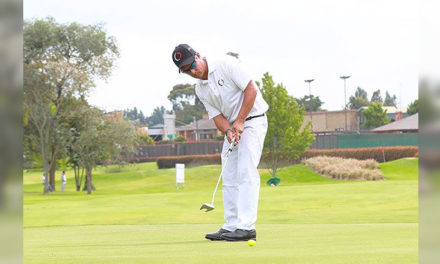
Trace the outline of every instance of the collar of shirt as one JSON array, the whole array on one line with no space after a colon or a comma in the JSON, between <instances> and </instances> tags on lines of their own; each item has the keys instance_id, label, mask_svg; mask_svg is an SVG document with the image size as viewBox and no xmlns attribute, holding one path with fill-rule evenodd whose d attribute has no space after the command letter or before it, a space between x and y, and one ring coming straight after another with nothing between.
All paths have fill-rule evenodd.
<instances>
[{"instance_id":1,"label":"collar of shirt","mask_svg":"<svg viewBox=\"0 0 440 264\"><path fill-rule=\"evenodd\" d=\"M204 85L208 84L209 80L209 78L213 72L215 72L217 70L217 66L215 62L215 60L211 60L211 61L209 64L208 61L205 56L203 59L205 59L208 65L208 79L206 80L199 80L199 83Z\"/></svg>"}]
</instances>

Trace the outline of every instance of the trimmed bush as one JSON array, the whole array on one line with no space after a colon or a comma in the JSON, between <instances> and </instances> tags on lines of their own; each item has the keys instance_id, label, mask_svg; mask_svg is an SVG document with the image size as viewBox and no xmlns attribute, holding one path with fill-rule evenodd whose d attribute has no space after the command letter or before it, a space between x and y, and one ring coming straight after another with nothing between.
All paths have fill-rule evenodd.
<instances>
[{"instance_id":1,"label":"trimmed bush","mask_svg":"<svg viewBox=\"0 0 440 264\"><path fill-rule=\"evenodd\" d=\"M221 164L220 154L211 154L207 155L189 155L173 156L151 157L143 157L127 158L126 161L131 162L144 162L157 161L158 168L174 168L176 163L183 163L189 166L216 164ZM308 150L301 155L301 159L305 159L318 156L324 156L348 158L352 158L360 160L366 160L371 159L379 162L383 162L383 157L380 146L373 148L328 149L318 149ZM390 161L406 157L414 157L418 151L418 146L399 146L397 147L384 147L385 157L386 161ZM301 162L298 160L290 160L280 156L280 161L287 165L295 164ZM270 153L264 152L262 156L262 162L267 162L270 157ZM371 162L365 164L366 168L372 167Z\"/></svg>"},{"instance_id":2,"label":"trimmed bush","mask_svg":"<svg viewBox=\"0 0 440 264\"><path fill-rule=\"evenodd\" d=\"M156 162L159 169L168 168L174 168L176 163L181 163L186 164L186 166L206 165L211 164L221 164L221 158L220 154L211 154L207 155L191 155L173 156L169 156L159 157Z\"/></svg>"},{"instance_id":3,"label":"trimmed bush","mask_svg":"<svg viewBox=\"0 0 440 264\"><path fill-rule=\"evenodd\" d=\"M315 172L327 177L335 179L346 180L383 180L383 175L378 169L378 163L372 159L368 160L347 159L336 157L331 157L320 156L307 159L302 162L307 166L311 167Z\"/></svg>"},{"instance_id":4,"label":"trimmed bush","mask_svg":"<svg viewBox=\"0 0 440 264\"><path fill-rule=\"evenodd\" d=\"M384 162L384 157L385 155L385 161L390 161L399 159L407 157L414 157L418 152L418 146L391 146L389 147L383 147L384 151L384 155L381 150L382 147L365 148L337 149L316 149L308 150L301 155L301 159L307 159L312 157L321 156L337 157L348 158L352 158L362 160L372 159L378 162Z\"/></svg>"}]
</instances>

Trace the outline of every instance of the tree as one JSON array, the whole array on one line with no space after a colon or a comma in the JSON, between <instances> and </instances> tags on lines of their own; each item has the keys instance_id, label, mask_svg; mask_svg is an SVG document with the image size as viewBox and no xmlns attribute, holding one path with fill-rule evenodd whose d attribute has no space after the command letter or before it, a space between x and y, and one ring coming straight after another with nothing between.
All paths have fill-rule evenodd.
<instances>
[{"instance_id":1,"label":"tree","mask_svg":"<svg viewBox=\"0 0 440 264\"><path fill-rule=\"evenodd\" d=\"M157 124L164 124L164 119L163 117L166 111L164 106L160 106L162 107L157 107L154 109L152 114L148 117L147 118L147 122L150 127Z\"/></svg>"},{"instance_id":2,"label":"tree","mask_svg":"<svg viewBox=\"0 0 440 264\"><path fill-rule=\"evenodd\" d=\"M203 114L206 113L205 109L202 103L198 98L195 93L195 86L190 84L176 84L173 88L168 96L168 100L169 99L173 105L173 109L176 115L176 121L178 121L182 124L188 124L192 122L194 117L198 119L202 118Z\"/></svg>"},{"instance_id":3,"label":"tree","mask_svg":"<svg viewBox=\"0 0 440 264\"><path fill-rule=\"evenodd\" d=\"M380 93L380 89L375 91L374 91L370 101L376 103L383 103L383 100Z\"/></svg>"},{"instance_id":4,"label":"tree","mask_svg":"<svg viewBox=\"0 0 440 264\"><path fill-rule=\"evenodd\" d=\"M407 109L407 113L408 115L412 115L418 113L419 111L419 100L417 99L411 103L408 107Z\"/></svg>"},{"instance_id":5,"label":"tree","mask_svg":"<svg viewBox=\"0 0 440 264\"><path fill-rule=\"evenodd\" d=\"M69 146L71 156L74 157L78 167L84 168L85 172L85 188L89 195L95 188L92 179L92 171L97 165L105 162L120 163L123 156L135 152L135 146L137 145L138 133L134 128L131 122L127 120L116 120L113 118L109 118L99 109L91 107L83 107L82 111L78 111L73 118L82 122L72 123L71 134L71 140ZM81 181L78 182L77 187L81 185Z\"/></svg>"},{"instance_id":6,"label":"tree","mask_svg":"<svg viewBox=\"0 0 440 264\"><path fill-rule=\"evenodd\" d=\"M24 89L24 109L25 119L29 122L25 125L33 126L27 131L36 131L36 133L27 136L39 149L43 163L44 171L49 177L49 183L55 188L55 178L56 162L63 154L64 146L67 140L66 133L67 128L61 121L66 113L65 108L68 98L84 96L95 85L94 80L98 78L105 79L109 77L115 60L120 55L114 39L108 36L101 25L94 25L84 26L76 23L66 24L59 24L52 18L29 21L25 21L23 35L24 43L23 47ZM44 191L47 192L47 185Z\"/></svg>"},{"instance_id":7,"label":"tree","mask_svg":"<svg viewBox=\"0 0 440 264\"><path fill-rule=\"evenodd\" d=\"M390 96L390 95L387 90L386 92L385 101L384 100L383 106L392 106L397 107L397 102L396 104L397 99L396 95Z\"/></svg>"},{"instance_id":8,"label":"tree","mask_svg":"<svg viewBox=\"0 0 440 264\"><path fill-rule=\"evenodd\" d=\"M265 150L270 152L270 161L272 174L272 178L276 178L276 174L280 164L280 159L283 157L298 159L305 150L311 145L314 140L314 134L311 133L311 121L302 129L301 128L303 123L305 110L298 107L298 103L294 97L288 95L285 87L281 84L275 84L272 79L269 73L265 73L262 81L262 85L258 82L257 84L260 88L264 99L269 105L269 110L266 112L269 124L264 144Z\"/></svg>"},{"instance_id":9,"label":"tree","mask_svg":"<svg viewBox=\"0 0 440 264\"><path fill-rule=\"evenodd\" d=\"M195 104L198 99L195 94L195 86L191 84L178 84L174 86L173 87L168 96L168 98L171 102L173 106L173 111L182 110L186 105Z\"/></svg>"},{"instance_id":10,"label":"tree","mask_svg":"<svg viewBox=\"0 0 440 264\"><path fill-rule=\"evenodd\" d=\"M369 129L378 127L389 123L391 119L387 116L386 111L382 107L381 103L370 103L368 107L362 112L366 119L366 122L361 126L364 128Z\"/></svg>"},{"instance_id":11,"label":"tree","mask_svg":"<svg viewBox=\"0 0 440 264\"><path fill-rule=\"evenodd\" d=\"M304 107L306 112L317 111L322 110L321 107L323 103L320 99L319 96L316 97L312 95L305 95L304 97L297 99L296 100L300 108Z\"/></svg>"},{"instance_id":12,"label":"tree","mask_svg":"<svg viewBox=\"0 0 440 264\"><path fill-rule=\"evenodd\" d=\"M147 123L147 119L141 110L138 111L137 107L132 108L134 109L128 109L124 110L124 115L123 113L124 118L126 118L130 120L138 122L138 124L142 125L146 125Z\"/></svg>"},{"instance_id":13,"label":"tree","mask_svg":"<svg viewBox=\"0 0 440 264\"><path fill-rule=\"evenodd\" d=\"M83 132L88 128L88 123L83 119L90 114L93 114L87 101L82 98L78 100L71 98L68 107L73 109L73 111L68 111L71 109L67 109L68 113L65 118L68 124L69 128L69 139L66 144L67 158L69 165L73 168L74 172L74 176L76 185L76 191L80 191L84 176L84 167L81 166L81 153L78 152L79 146L78 148L79 141Z\"/></svg>"},{"instance_id":14,"label":"tree","mask_svg":"<svg viewBox=\"0 0 440 264\"><path fill-rule=\"evenodd\" d=\"M197 120L201 119L206 112L204 106L202 105L187 105L181 110L175 111L176 117L176 123L178 126L183 125L189 124L194 120L194 116Z\"/></svg>"},{"instance_id":15,"label":"tree","mask_svg":"<svg viewBox=\"0 0 440 264\"><path fill-rule=\"evenodd\" d=\"M354 95L355 96L350 96L348 105L349 109L358 109L364 106L368 106L369 102L368 100L368 96L366 91L359 87L357 87L357 89Z\"/></svg>"},{"instance_id":16,"label":"tree","mask_svg":"<svg viewBox=\"0 0 440 264\"><path fill-rule=\"evenodd\" d=\"M155 143L153 139L154 138L152 138L147 134L142 133L138 133L138 138L137 143L140 145L154 145Z\"/></svg>"}]
</instances>

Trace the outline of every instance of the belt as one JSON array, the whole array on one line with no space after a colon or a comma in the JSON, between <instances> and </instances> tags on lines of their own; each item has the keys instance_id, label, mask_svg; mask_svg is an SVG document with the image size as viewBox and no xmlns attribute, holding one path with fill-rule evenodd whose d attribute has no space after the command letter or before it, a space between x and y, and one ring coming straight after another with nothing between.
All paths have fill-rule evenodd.
<instances>
[{"instance_id":1,"label":"belt","mask_svg":"<svg viewBox=\"0 0 440 264\"><path fill-rule=\"evenodd\" d=\"M254 118L256 118L260 117L265 116L265 113L262 114L253 116L251 116L246 118L245 121L248 121Z\"/></svg>"}]
</instances>

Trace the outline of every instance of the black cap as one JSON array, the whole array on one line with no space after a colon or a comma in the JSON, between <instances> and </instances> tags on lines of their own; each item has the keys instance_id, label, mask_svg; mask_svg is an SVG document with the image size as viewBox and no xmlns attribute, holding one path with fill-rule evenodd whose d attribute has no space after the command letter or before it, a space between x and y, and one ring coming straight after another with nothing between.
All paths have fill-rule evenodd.
<instances>
[{"instance_id":1,"label":"black cap","mask_svg":"<svg viewBox=\"0 0 440 264\"><path fill-rule=\"evenodd\" d=\"M181 72L181 68L186 65L192 64L194 62L196 53L189 45L185 44L179 44L174 50L172 54L172 57L173 61L179 69L179 72Z\"/></svg>"}]
</instances>

